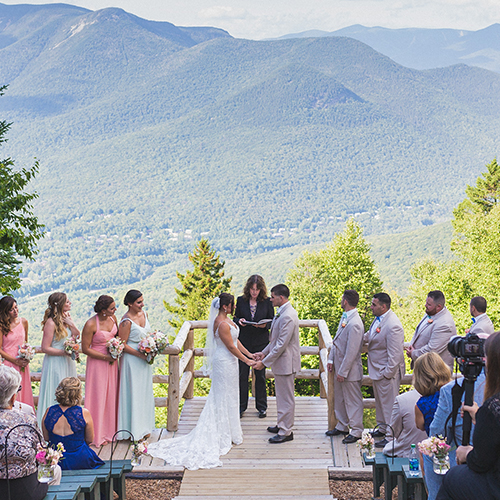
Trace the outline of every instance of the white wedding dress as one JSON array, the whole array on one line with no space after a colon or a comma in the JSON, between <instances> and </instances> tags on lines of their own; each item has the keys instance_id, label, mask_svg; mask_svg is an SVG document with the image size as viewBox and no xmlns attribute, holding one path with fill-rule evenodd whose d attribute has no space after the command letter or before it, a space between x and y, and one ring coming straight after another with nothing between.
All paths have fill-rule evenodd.
<instances>
[{"instance_id":1,"label":"white wedding dress","mask_svg":"<svg viewBox=\"0 0 500 500\"><path fill-rule=\"evenodd\" d=\"M233 443L238 445L243 442L239 411L239 373L238 360L227 348L219 337L217 329L214 335L214 342L212 358L211 388L205 404L196 426L189 434L176 438L159 441L148 446L148 454L164 460L171 465L181 465L190 470L196 470L202 468L212 468L222 466L220 456L229 452ZM239 329L229 323L232 340L236 344L239 333Z\"/></svg>"}]
</instances>

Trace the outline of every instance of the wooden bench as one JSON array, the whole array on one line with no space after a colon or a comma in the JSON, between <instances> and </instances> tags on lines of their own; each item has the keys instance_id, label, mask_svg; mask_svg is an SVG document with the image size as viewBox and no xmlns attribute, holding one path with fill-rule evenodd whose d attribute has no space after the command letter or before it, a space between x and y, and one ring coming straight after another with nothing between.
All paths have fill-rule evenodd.
<instances>
[{"instance_id":1,"label":"wooden bench","mask_svg":"<svg viewBox=\"0 0 500 500\"><path fill-rule=\"evenodd\" d=\"M69 484L65 483L67 484L53 485L49 486L49 490L46 498L50 495L54 495L59 500L84 500L84 494L81 490L81 486L78 484Z\"/></svg>"},{"instance_id":2,"label":"wooden bench","mask_svg":"<svg viewBox=\"0 0 500 500\"><path fill-rule=\"evenodd\" d=\"M363 460L366 466L372 465L373 487L373 498L380 498L380 488L384 482L384 469L387 463L387 457L381 452L377 452L374 458L368 459L365 453L363 453Z\"/></svg>"},{"instance_id":3,"label":"wooden bench","mask_svg":"<svg viewBox=\"0 0 500 500\"><path fill-rule=\"evenodd\" d=\"M402 467L404 475L398 478L398 500L407 500L411 496L413 496L414 500L427 500L427 493L423 477L420 470L418 476L410 475L409 465L403 465Z\"/></svg>"},{"instance_id":4,"label":"wooden bench","mask_svg":"<svg viewBox=\"0 0 500 500\"><path fill-rule=\"evenodd\" d=\"M399 478L403 478L404 474L403 467L405 465L409 466L409 462L408 458L394 457L387 457L387 466L383 470L384 475L385 491L385 500L392 500L392 492L395 487L398 487L398 496L399 494L399 485L400 483Z\"/></svg>"}]
</instances>

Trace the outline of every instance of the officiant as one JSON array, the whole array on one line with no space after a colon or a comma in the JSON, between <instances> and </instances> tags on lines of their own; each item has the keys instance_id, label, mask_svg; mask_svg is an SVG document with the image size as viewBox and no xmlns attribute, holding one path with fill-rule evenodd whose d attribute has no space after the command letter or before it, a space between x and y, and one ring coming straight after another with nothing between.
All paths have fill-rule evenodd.
<instances>
[{"instance_id":1,"label":"officiant","mask_svg":"<svg viewBox=\"0 0 500 500\"><path fill-rule=\"evenodd\" d=\"M242 296L238 297L233 321L240 327L239 341L252 353L260 352L269 344L269 330L274 314L274 309L268 296L267 289L264 279L259 275L252 275L248 279L244 287ZM259 418L265 418L267 409L267 397L265 369L259 370L254 370L255 386L255 400ZM246 411L248 404L249 382L249 374L250 366L239 361L240 408L240 417Z\"/></svg>"}]
</instances>

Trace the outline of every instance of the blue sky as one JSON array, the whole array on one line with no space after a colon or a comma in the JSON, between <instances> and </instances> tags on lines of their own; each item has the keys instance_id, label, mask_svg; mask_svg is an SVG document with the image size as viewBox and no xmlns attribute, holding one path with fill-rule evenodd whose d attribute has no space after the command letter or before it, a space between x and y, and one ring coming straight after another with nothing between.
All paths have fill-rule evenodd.
<instances>
[{"instance_id":1,"label":"blue sky","mask_svg":"<svg viewBox=\"0 0 500 500\"><path fill-rule=\"evenodd\" d=\"M64 2L94 10L110 7L118 7L146 19L171 22L181 26L213 26L227 30L232 35L236 37L255 39L269 38L314 29L331 31L355 24L393 28L417 27L422 28L449 28L469 30L478 30L500 21L500 2L495 0L295 0L143 0L72 0ZM43 0L26 1L26 3L38 4L51 3ZM14 4L22 2L3 0L3 3Z\"/></svg>"}]
</instances>

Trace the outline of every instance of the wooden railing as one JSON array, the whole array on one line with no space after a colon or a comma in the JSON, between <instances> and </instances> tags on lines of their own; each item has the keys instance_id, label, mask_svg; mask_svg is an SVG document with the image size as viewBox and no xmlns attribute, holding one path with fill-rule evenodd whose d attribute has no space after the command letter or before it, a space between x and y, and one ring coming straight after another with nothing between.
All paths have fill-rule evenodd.
<instances>
[{"instance_id":1,"label":"wooden railing","mask_svg":"<svg viewBox=\"0 0 500 500\"><path fill-rule=\"evenodd\" d=\"M153 375L153 383L168 384L168 397L155 397L155 407L167 407L167 430L175 432L178 428L180 398L191 399L194 395L194 378L207 378L201 370L195 370L195 357L204 356L204 348L194 348L195 330L207 328L207 321L185 321L172 344L163 350L161 354L169 356L169 375ZM327 325L324 320L299 320L299 328L314 328L318 330L318 346L301 346L300 350L301 356L306 355L319 356L319 369L303 369L295 375L295 379L320 379L320 398L326 398L328 406L328 428L333 429L337 423L334 414L334 397L333 382L335 373L327 371L328 354L332 344L332 339ZM375 402L373 398L364 400L364 408L375 408ZM411 375L405 375L401 381L401 385L411 385ZM367 386L373 385L369 376L363 376L362 385ZM31 373L31 381L40 382L41 373ZM266 369L266 378L274 378L272 370ZM85 381L85 375L79 375L80 380ZM37 347L37 352L41 352L41 348ZM37 396L34 403L37 404Z\"/></svg>"}]
</instances>

